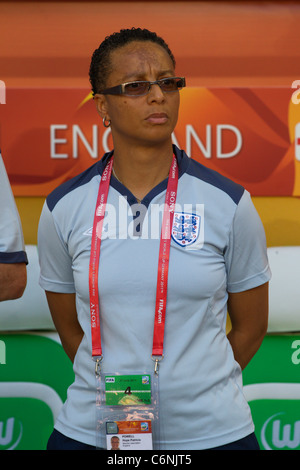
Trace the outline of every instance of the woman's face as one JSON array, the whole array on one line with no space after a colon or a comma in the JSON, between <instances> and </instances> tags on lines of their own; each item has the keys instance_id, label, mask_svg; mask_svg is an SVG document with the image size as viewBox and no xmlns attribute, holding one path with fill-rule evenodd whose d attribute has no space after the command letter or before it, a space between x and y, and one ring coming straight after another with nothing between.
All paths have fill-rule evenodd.
<instances>
[{"instance_id":1,"label":"woman's face","mask_svg":"<svg viewBox=\"0 0 300 470\"><path fill-rule=\"evenodd\" d=\"M158 85L153 85L147 95L135 97L130 97L122 95L96 95L97 107L101 117L111 120L111 126L114 145L135 145L146 146L171 141L171 135L177 123L179 104L179 92L163 93ZM135 41L116 50L111 53L111 72L107 80L106 89L127 82L140 80L153 81L163 78L175 76L174 66L170 57L163 47L150 41L144 42Z\"/></svg>"}]
</instances>

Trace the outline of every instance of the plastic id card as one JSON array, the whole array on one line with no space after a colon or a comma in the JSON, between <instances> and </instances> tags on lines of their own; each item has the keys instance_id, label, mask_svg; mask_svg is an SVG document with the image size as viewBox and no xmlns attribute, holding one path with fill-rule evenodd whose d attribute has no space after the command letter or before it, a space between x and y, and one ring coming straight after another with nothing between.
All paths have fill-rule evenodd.
<instances>
[{"instance_id":1,"label":"plastic id card","mask_svg":"<svg viewBox=\"0 0 300 470\"><path fill-rule=\"evenodd\" d=\"M158 403L158 377L150 373L118 373L112 374L103 372L98 376L97 383L97 401L96 405L97 411L96 447L109 450L151 450L155 448L154 442L159 442Z\"/></svg>"}]
</instances>

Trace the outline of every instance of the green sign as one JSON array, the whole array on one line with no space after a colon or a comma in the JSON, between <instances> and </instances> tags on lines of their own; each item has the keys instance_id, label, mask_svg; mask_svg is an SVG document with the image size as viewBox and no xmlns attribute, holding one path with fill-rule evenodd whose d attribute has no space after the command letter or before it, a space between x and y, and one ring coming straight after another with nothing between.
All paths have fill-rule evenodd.
<instances>
[{"instance_id":1,"label":"green sign","mask_svg":"<svg viewBox=\"0 0 300 470\"><path fill-rule=\"evenodd\" d=\"M54 424L52 410L42 401L37 399L20 397L21 398L6 398L0 397L0 404L1 421L0 426L0 450L30 450L45 449L45 444L53 429Z\"/></svg>"},{"instance_id":2,"label":"green sign","mask_svg":"<svg viewBox=\"0 0 300 470\"><path fill-rule=\"evenodd\" d=\"M58 342L44 334L0 334L0 449L33 450L45 449L48 438L52 431L55 419L66 397L68 387L74 380L72 365ZM300 335L267 335L260 349L243 373L245 395L250 405L255 426L256 435L263 450L300 450ZM131 387L130 391L136 389Z\"/></svg>"},{"instance_id":3,"label":"green sign","mask_svg":"<svg viewBox=\"0 0 300 470\"><path fill-rule=\"evenodd\" d=\"M67 389L74 379L74 375L71 363L64 352L61 344L55 340L41 334L22 334L0 334L1 355L0 368L0 450L42 450L46 448L47 441L53 429L55 420L66 397ZM58 335L52 335L55 339Z\"/></svg>"},{"instance_id":4,"label":"green sign","mask_svg":"<svg viewBox=\"0 0 300 470\"><path fill-rule=\"evenodd\" d=\"M300 335L281 335L270 335L266 336L261 347L258 352L243 372L244 392L250 406L255 426L255 432L262 450L300 450Z\"/></svg>"},{"instance_id":5,"label":"green sign","mask_svg":"<svg viewBox=\"0 0 300 470\"><path fill-rule=\"evenodd\" d=\"M257 400L250 403L251 410L255 421L256 430L256 434L260 444L261 449L268 450L300 450L300 400Z\"/></svg>"}]
</instances>

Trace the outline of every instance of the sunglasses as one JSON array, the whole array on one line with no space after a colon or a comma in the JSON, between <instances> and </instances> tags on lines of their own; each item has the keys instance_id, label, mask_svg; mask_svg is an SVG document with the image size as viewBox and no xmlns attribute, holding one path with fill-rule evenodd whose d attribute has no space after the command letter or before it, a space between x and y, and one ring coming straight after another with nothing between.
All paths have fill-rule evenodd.
<instances>
[{"instance_id":1,"label":"sunglasses","mask_svg":"<svg viewBox=\"0 0 300 470\"><path fill-rule=\"evenodd\" d=\"M161 88L162 92L174 92L180 90L186 86L185 77L168 77L153 82L147 81L139 81L129 82L106 89L99 92L99 94L110 94L115 95L136 96L142 96L147 94L150 90L152 85L157 84Z\"/></svg>"}]
</instances>

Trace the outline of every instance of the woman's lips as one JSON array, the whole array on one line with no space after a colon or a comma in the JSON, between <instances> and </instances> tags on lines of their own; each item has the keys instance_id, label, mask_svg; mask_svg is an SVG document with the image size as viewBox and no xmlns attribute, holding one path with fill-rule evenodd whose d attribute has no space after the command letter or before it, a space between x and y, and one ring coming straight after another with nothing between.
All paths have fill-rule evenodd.
<instances>
[{"instance_id":1,"label":"woman's lips","mask_svg":"<svg viewBox=\"0 0 300 470\"><path fill-rule=\"evenodd\" d=\"M167 114L163 113L154 113L150 115L146 118L146 121L151 123L154 124L164 124L168 119L168 118Z\"/></svg>"}]
</instances>

